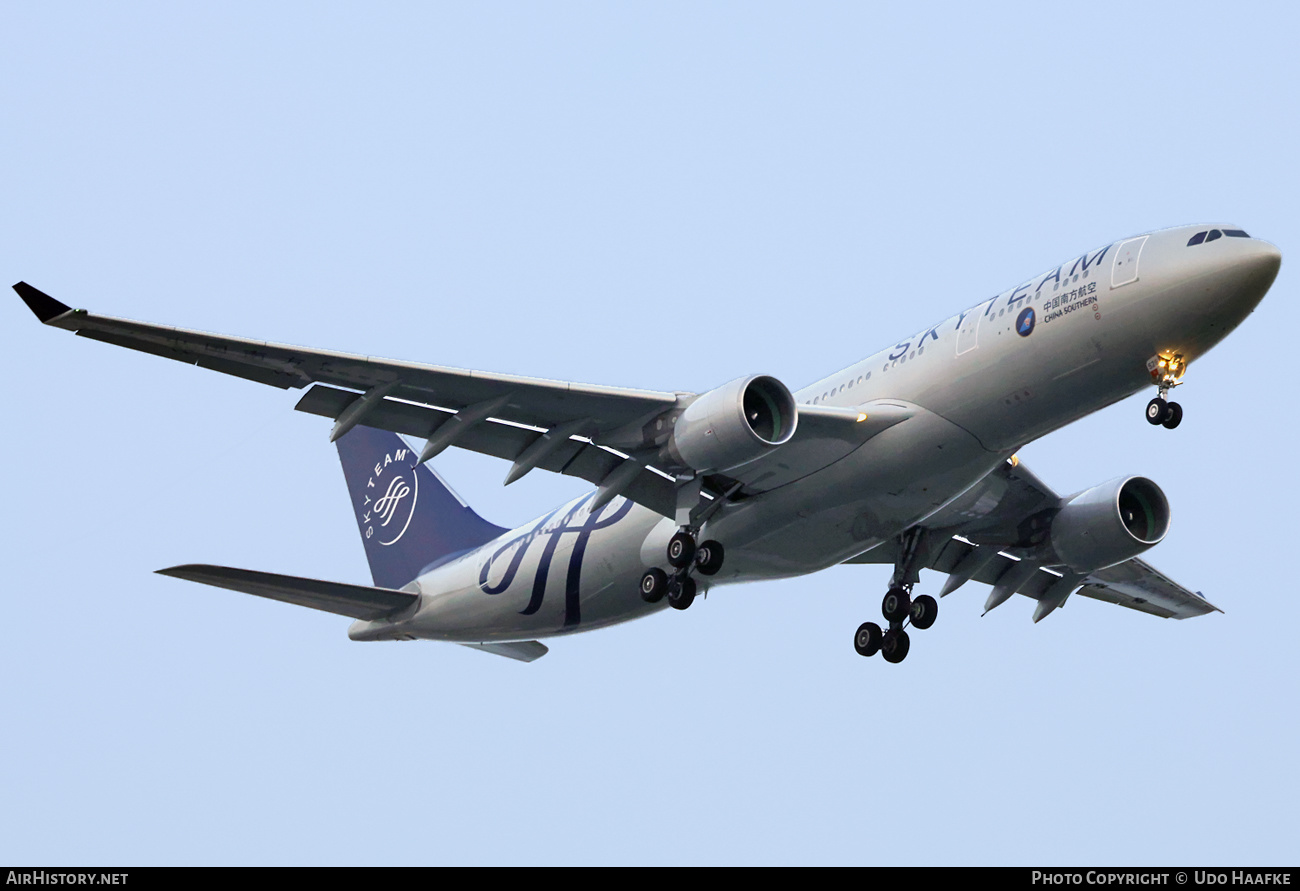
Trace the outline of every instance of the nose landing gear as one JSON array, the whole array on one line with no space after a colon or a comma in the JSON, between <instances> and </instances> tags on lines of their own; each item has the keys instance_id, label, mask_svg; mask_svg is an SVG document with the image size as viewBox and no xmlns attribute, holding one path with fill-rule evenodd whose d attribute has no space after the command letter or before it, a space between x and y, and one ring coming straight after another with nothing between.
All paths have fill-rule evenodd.
<instances>
[{"instance_id":1,"label":"nose landing gear","mask_svg":"<svg viewBox=\"0 0 1300 891\"><path fill-rule=\"evenodd\" d=\"M1147 361L1147 367L1158 388L1158 395L1148 403L1146 410L1147 421L1153 425L1160 425L1173 430L1180 424L1183 417L1183 411L1179 403L1168 401L1168 394L1171 389L1181 384L1181 380L1186 371L1186 362L1181 353L1161 353Z\"/></svg>"}]
</instances>

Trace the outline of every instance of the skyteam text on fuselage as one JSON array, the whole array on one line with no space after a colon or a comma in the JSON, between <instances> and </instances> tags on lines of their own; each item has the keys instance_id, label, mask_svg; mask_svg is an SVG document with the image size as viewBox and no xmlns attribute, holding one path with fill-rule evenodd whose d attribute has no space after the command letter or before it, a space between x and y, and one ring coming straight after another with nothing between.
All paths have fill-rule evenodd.
<instances>
[{"instance_id":1,"label":"skyteam text on fuselage","mask_svg":"<svg viewBox=\"0 0 1300 891\"><path fill-rule=\"evenodd\" d=\"M1062 498L1017 460L1015 452L1030 441L1149 387L1154 392L1145 412L1149 424L1175 429L1184 411L1168 397L1189 366L1247 318L1271 286L1280 268L1280 251L1233 226L1214 223L1156 231L1090 249L794 393L773 376L747 375L700 395L594 386L446 368L239 339L101 316L68 307L24 282L14 288L45 325L279 387L307 388L296 409L335 420L332 431L375 585L361 586L209 565L176 566L161 573L350 616L353 640L447 640L528 662L548 652L538 638L606 627L671 606L683 610L707 587L808 574L841 563L882 563L894 568L882 606L884 625L865 621L853 635L857 652L899 663L910 650L908 628L928 629L937 615L936 597L913 593L923 567L948 574L940 598L972 579L991 586L985 612L1019 593L1035 601L1035 623L1077 593L1167 618L1188 618L1218 609L1139 559L1168 530L1170 510L1161 488L1146 478L1122 476ZM537 468L584 478L596 489L515 530L500 528L477 515L426 463L452 445L510 461L506 484Z\"/></svg>"}]
</instances>

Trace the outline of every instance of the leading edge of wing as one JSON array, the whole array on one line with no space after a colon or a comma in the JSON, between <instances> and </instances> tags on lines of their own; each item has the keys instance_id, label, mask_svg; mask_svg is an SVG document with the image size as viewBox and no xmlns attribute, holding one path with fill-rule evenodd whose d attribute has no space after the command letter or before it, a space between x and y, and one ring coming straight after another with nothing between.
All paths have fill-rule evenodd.
<instances>
[{"instance_id":1,"label":"leading edge of wing","mask_svg":"<svg viewBox=\"0 0 1300 891\"><path fill-rule=\"evenodd\" d=\"M678 399L676 393L578 383L434 365L243 338L92 314L84 309L73 309L22 281L13 287L41 322L83 336L283 388L300 388L315 382L364 390L396 380L401 384L391 395L455 409L509 393L518 410L509 419L549 426L557 420L552 414L591 418L602 427L611 428L636 420L648 411L673 407Z\"/></svg>"}]
</instances>

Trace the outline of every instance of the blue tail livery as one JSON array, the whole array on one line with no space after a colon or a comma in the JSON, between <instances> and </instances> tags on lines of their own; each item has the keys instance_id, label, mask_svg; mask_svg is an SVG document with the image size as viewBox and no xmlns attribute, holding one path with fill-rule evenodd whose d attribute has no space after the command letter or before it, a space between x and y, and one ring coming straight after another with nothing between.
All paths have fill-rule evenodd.
<instances>
[{"instance_id":1,"label":"blue tail livery","mask_svg":"<svg viewBox=\"0 0 1300 891\"><path fill-rule=\"evenodd\" d=\"M484 520L469 507L426 465L418 465L418 454L395 433L358 426L336 441L339 455L376 587L397 589L417 578L425 568L485 544L508 530Z\"/></svg>"}]
</instances>

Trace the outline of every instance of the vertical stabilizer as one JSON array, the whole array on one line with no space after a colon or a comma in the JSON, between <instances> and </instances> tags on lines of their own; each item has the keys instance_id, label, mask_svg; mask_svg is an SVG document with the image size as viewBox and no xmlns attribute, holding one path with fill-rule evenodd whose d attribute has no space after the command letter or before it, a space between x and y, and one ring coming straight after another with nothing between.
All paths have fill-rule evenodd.
<instances>
[{"instance_id":1,"label":"vertical stabilizer","mask_svg":"<svg viewBox=\"0 0 1300 891\"><path fill-rule=\"evenodd\" d=\"M375 586L397 589L413 580L428 566L487 543L507 530L480 518L429 466L418 464L418 454L396 434L359 425L337 440L337 447Z\"/></svg>"}]
</instances>

